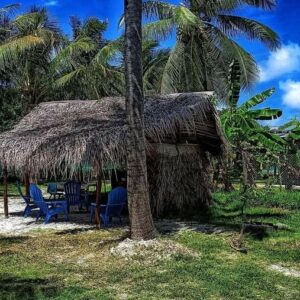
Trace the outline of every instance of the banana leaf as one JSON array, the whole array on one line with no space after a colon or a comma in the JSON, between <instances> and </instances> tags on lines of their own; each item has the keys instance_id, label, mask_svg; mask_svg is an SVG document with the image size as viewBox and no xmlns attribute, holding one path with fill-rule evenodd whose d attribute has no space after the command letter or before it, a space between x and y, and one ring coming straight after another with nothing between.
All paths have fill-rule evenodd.
<instances>
[{"instance_id":1,"label":"banana leaf","mask_svg":"<svg viewBox=\"0 0 300 300\"><path fill-rule=\"evenodd\" d=\"M246 111L255 106L263 102L275 92L275 88L271 88L251 98L240 106L240 108L242 111Z\"/></svg>"},{"instance_id":2,"label":"banana leaf","mask_svg":"<svg viewBox=\"0 0 300 300\"><path fill-rule=\"evenodd\" d=\"M256 120L271 120L279 118L282 114L282 110L278 109L265 108L263 109L251 110L246 113L252 118Z\"/></svg>"}]
</instances>

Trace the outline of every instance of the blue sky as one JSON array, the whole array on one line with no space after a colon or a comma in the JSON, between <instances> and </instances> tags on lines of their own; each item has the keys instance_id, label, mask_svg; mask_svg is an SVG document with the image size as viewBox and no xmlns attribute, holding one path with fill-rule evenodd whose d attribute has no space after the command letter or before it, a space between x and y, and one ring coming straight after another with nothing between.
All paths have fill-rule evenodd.
<instances>
[{"instance_id":1,"label":"blue sky","mask_svg":"<svg viewBox=\"0 0 300 300\"><path fill-rule=\"evenodd\" d=\"M258 42L250 42L246 40L239 40L242 46L246 48L256 59L259 64L261 71L261 79L252 91L247 92L242 95L242 101L248 97L256 93L271 87L276 87L276 93L268 100L264 106L268 106L282 108L284 113L282 118L271 122L272 125L277 125L295 116L300 117L300 32L299 28L300 0L278 0L277 10L268 12L247 7L240 9L238 13L246 17L255 19L271 27L279 34L283 46L275 52L271 52ZM70 34L69 16L76 15L83 19L90 16L96 16L104 20L108 20L109 26L106 37L110 39L117 37L120 33L117 26L119 18L123 11L123 0L21 0L13 1L1 0L1 6L15 2L22 4L22 10L28 9L31 5L46 6L49 10L51 15L60 25L66 33ZM169 40L164 45L171 46L174 40ZM168 2L179 3L180 1L173 0Z\"/></svg>"}]
</instances>

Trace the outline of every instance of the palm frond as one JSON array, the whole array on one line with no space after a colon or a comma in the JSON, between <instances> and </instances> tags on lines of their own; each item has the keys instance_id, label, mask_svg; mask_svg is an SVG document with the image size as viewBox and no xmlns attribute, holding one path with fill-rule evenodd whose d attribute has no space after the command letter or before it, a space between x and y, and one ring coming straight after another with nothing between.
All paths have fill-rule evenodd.
<instances>
[{"instance_id":1,"label":"palm frond","mask_svg":"<svg viewBox=\"0 0 300 300\"><path fill-rule=\"evenodd\" d=\"M277 49L280 45L280 41L277 33L267 26L257 21L242 17L229 15L223 15L221 14L217 16L217 21L219 24L219 28L227 35L234 37L238 36L243 35L252 40L256 39L259 40L272 50Z\"/></svg>"},{"instance_id":2,"label":"palm frond","mask_svg":"<svg viewBox=\"0 0 300 300\"><path fill-rule=\"evenodd\" d=\"M166 2L160 1L156 1L153 0L149 1L144 1L143 4L143 11L144 15L148 18L150 18L154 17L160 19L167 19L172 18L174 14L174 10L175 10L177 6L175 5L170 4Z\"/></svg>"},{"instance_id":3,"label":"palm frond","mask_svg":"<svg viewBox=\"0 0 300 300\"><path fill-rule=\"evenodd\" d=\"M79 38L72 42L59 52L57 56L53 59L53 66L57 67L61 63L65 64L69 62L73 58L71 57L80 55L79 56L85 53L88 53L95 50L96 46L94 42L88 37L81 37L83 38Z\"/></svg>"},{"instance_id":4,"label":"palm frond","mask_svg":"<svg viewBox=\"0 0 300 300\"><path fill-rule=\"evenodd\" d=\"M240 0L241 4L245 4L259 8L261 8L267 10L273 10L276 6L276 0Z\"/></svg>"},{"instance_id":5,"label":"palm frond","mask_svg":"<svg viewBox=\"0 0 300 300\"><path fill-rule=\"evenodd\" d=\"M178 92L178 84L180 81L180 65L184 63L185 49L184 45L179 41L178 41L173 48L171 52L163 73L161 85L161 93L163 94L167 94L175 92Z\"/></svg>"},{"instance_id":6,"label":"palm frond","mask_svg":"<svg viewBox=\"0 0 300 300\"><path fill-rule=\"evenodd\" d=\"M156 21L145 25L143 28L143 35L146 39L159 40L165 40L171 37L176 27L176 25L173 18L168 18L170 19L165 19Z\"/></svg>"},{"instance_id":7,"label":"palm frond","mask_svg":"<svg viewBox=\"0 0 300 300\"><path fill-rule=\"evenodd\" d=\"M20 8L20 4L11 4L0 8L0 16L6 15L12 13L13 13L18 9Z\"/></svg>"},{"instance_id":8,"label":"palm frond","mask_svg":"<svg viewBox=\"0 0 300 300\"><path fill-rule=\"evenodd\" d=\"M31 49L37 46L44 45L45 42L44 39L38 36L29 35L27 36L21 37L17 39L12 39L5 43L0 46L0 65L7 66L17 59L20 55L26 51Z\"/></svg>"},{"instance_id":9,"label":"palm frond","mask_svg":"<svg viewBox=\"0 0 300 300\"><path fill-rule=\"evenodd\" d=\"M258 79L258 67L254 58L233 40L229 38L218 28L210 24L209 23L209 27L211 31L211 36L214 42L230 60L237 60L240 66L241 70L241 84L242 88L248 88L254 84Z\"/></svg>"},{"instance_id":10,"label":"palm frond","mask_svg":"<svg viewBox=\"0 0 300 300\"><path fill-rule=\"evenodd\" d=\"M121 55L121 51L122 51L119 41L115 41L107 44L99 50L95 57L94 57L93 61L99 64L103 65L107 65L109 62L111 60L115 58L119 55Z\"/></svg>"},{"instance_id":11,"label":"palm frond","mask_svg":"<svg viewBox=\"0 0 300 300\"><path fill-rule=\"evenodd\" d=\"M87 67L82 66L73 71L69 73L64 75L58 79L56 80L54 84L56 88L62 87L68 84L78 77L80 74L85 72L86 68Z\"/></svg>"}]
</instances>

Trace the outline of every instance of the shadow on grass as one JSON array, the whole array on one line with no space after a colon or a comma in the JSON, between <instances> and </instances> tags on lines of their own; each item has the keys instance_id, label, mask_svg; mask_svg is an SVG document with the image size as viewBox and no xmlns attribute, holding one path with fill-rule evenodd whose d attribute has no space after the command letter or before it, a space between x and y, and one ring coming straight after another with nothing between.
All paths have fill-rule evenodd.
<instances>
[{"instance_id":1,"label":"shadow on grass","mask_svg":"<svg viewBox=\"0 0 300 300\"><path fill-rule=\"evenodd\" d=\"M55 232L55 234L60 236L61 235L71 234L75 235L79 233L87 232L88 231L93 230L93 228L77 228L73 229L70 229L62 230Z\"/></svg>"},{"instance_id":2,"label":"shadow on grass","mask_svg":"<svg viewBox=\"0 0 300 300\"><path fill-rule=\"evenodd\" d=\"M206 234L216 234L230 232L239 230L239 226L235 226L235 224L229 224L225 222L210 222L208 216L204 217L193 217L193 221L189 220L179 220L181 221L169 219L158 220L157 219L155 223L157 231L162 235L169 235L175 234L183 230L199 232Z\"/></svg>"},{"instance_id":3,"label":"shadow on grass","mask_svg":"<svg viewBox=\"0 0 300 300\"><path fill-rule=\"evenodd\" d=\"M37 278L33 279L24 279L24 278L6 275L0 276L0 299L7 299L14 300L14 299L18 300L20 299L25 300L30 299L49 298L57 296L61 292L63 287L61 285L58 281Z\"/></svg>"},{"instance_id":4,"label":"shadow on grass","mask_svg":"<svg viewBox=\"0 0 300 300\"><path fill-rule=\"evenodd\" d=\"M0 236L0 245L3 244L1 245L7 244L5 245L11 244L22 243L27 240L28 240L28 237L24 236Z\"/></svg>"},{"instance_id":5,"label":"shadow on grass","mask_svg":"<svg viewBox=\"0 0 300 300\"><path fill-rule=\"evenodd\" d=\"M260 218L279 217L285 217L290 213L286 212L271 212L273 211L265 212L267 211L263 212L259 213L260 212L246 213L242 214L242 212L237 210L230 213L228 211L221 209L223 210L219 209L221 210L217 210L217 213L213 213L209 218L212 220L214 220L218 218L226 219L245 218Z\"/></svg>"}]
</instances>

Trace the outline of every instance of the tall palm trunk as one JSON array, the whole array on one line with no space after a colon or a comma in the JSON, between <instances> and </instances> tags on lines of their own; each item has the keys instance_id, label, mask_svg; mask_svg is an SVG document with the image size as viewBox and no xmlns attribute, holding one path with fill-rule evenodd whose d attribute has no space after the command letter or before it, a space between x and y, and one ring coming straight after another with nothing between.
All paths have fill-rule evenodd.
<instances>
[{"instance_id":1,"label":"tall palm trunk","mask_svg":"<svg viewBox=\"0 0 300 300\"><path fill-rule=\"evenodd\" d=\"M125 67L126 89L126 105L128 132L127 141L127 179L128 197L129 213L131 224L131 237L134 239L150 239L154 237L155 233L154 226L151 214L147 173L145 143L144 126L144 103L141 53L142 55L142 31L141 27L142 11L142 0L125 0Z\"/></svg>"}]
</instances>

